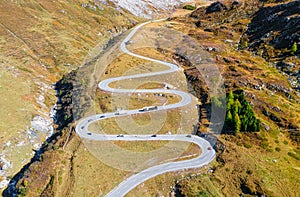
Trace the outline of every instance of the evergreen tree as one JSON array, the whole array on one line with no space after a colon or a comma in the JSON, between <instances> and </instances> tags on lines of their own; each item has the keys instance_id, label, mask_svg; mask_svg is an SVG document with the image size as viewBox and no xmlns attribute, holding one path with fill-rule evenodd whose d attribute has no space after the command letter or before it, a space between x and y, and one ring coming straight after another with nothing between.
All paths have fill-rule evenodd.
<instances>
[{"instance_id":1,"label":"evergreen tree","mask_svg":"<svg viewBox=\"0 0 300 197\"><path fill-rule=\"evenodd\" d=\"M228 96L227 99L227 111L231 110L231 109L234 104L234 96L232 91L230 91Z\"/></svg>"},{"instance_id":2,"label":"evergreen tree","mask_svg":"<svg viewBox=\"0 0 300 197\"><path fill-rule=\"evenodd\" d=\"M234 129L235 133L236 133L240 132L241 128L241 121L238 114L236 113L235 112L234 119Z\"/></svg>"},{"instance_id":3,"label":"evergreen tree","mask_svg":"<svg viewBox=\"0 0 300 197\"><path fill-rule=\"evenodd\" d=\"M234 112L234 113L238 113L239 115L240 111L240 108L241 110L242 106L238 99L236 99L234 103L234 108L233 106Z\"/></svg>"},{"instance_id":4,"label":"evergreen tree","mask_svg":"<svg viewBox=\"0 0 300 197\"><path fill-rule=\"evenodd\" d=\"M230 127L232 124L233 119L230 109L228 112L227 110L226 121L226 125L227 123Z\"/></svg>"}]
</instances>

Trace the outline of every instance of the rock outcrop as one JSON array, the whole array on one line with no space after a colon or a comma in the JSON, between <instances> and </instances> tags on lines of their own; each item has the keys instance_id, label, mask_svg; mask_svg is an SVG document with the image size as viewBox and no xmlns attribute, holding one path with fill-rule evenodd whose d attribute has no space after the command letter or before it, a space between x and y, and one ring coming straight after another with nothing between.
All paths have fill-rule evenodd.
<instances>
[{"instance_id":1,"label":"rock outcrop","mask_svg":"<svg viewBox=\"0 0 300 197\"><path fill-rule=\"evenodd\" d=\"M290 49L294 43L298 43L299 48L300 46L300 1L296 1L285 4L280 4L276 6L272 6L262 7L255 15L249 26L247 33L249 40L249 47L253 49L258 48L260 44L268 44L272 46L276 49Z\"/></svg>"},{"instance_id":2,"label":"rock outcrop","mask_svg":"<svg viewBox=\"0 0 300 197\"><path fill-rule=\"evenodd\" d=\"M111 1L105 0L98 0L102 3L107 4L113 4L117 9L121 10L125 10L137 16L147 18L151 18L163 12L165 12L171 10L176 6L180 5L181 3L185 3L191 1L189 0L167 0L169 1L163 0L138 0L140 1L132 0L109 0Z\"/></svg>"},{"instance_id":3,"label":"rock outcrop","mask_svg":"<svg viewBox=\"0 0 300 197\"><path fill-rule=\"evenodd\" d=\"M222 3L218 1L213 3L206 9L206 12L207 14L215 12L220 12L224 10L227 10L228 9L225 4Z\"/></svg>"}]
</instances>

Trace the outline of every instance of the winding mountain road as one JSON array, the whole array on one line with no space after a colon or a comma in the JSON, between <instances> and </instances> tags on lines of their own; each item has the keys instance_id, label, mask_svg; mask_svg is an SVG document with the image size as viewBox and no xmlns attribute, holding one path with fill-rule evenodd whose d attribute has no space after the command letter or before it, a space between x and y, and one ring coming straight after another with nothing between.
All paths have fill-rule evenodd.
<instances>
[{"instance_id":1,"label":"winding mountain road","mask_svg":"<svg viewBox=\"0 0 300 197\"><path fill-rule=\"evenodd\" d=\"M122 93L129 93L134 91L136 93L156 93L175 94L181 97L181 99L178 103L156 107L151 109L122 110L122 113L115 112L95 115L80 120L76 127L77 134L82 138L94 141L180 141L193 143L200 147L202 151L198 157L188 160L174 162L170 162L155 166L142 171L132 176L125 180L109 193L105 196L110 197L119 197L124 196L138 185L155 176L168 172L201 167L211 162L215 156L215 152L211 147L210 143L202 138L194 135L185 135L181 134L173 135L156 135L155 137L150 135L109 135L92 133L88 129L89 125L94 122L109 118L121 116L127 116L133 114L147 113L154 111L166 110L186 106L192 102L192 96L189 94L178 90L154 89L149 90L135 89L136 90L128 89L120 89L112 88L108 85L114 82L128 79L139 78L151 76L160 75L176 72L180 70L178 66L174 64L146 57L130 52L126 47L127 44L137 32L142 27L153 22L159 22L164 20L157 20L144 23L134 28L129 35L125 38L121 44L121 49L124 53L142 59L168 66L170 69L158 72L157 72L112 78L105 80L99 83L98 87L104 91Z\"/></svg>"}]
</instances>

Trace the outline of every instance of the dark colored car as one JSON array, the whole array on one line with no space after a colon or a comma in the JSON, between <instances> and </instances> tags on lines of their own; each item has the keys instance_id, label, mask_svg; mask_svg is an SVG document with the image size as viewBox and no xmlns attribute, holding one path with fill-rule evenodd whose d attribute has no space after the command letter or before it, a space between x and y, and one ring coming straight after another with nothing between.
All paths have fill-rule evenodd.
<instances>
[{"instance_id":1,"label":"dark colored car","mask_svg":"<svg viewBox=\"0 0 300 197\"><path fill-rule=\"evenodd\" d=\"M157 137L157 135L155 134L150 137Z\"/></svg>"}]
</instances>

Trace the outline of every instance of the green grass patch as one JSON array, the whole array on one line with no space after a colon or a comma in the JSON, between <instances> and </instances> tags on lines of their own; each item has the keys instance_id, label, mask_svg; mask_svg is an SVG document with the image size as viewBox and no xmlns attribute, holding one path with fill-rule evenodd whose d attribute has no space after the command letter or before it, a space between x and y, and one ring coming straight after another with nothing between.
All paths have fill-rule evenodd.
<instances>
[{"instance_id":1,"label":"green grass patch","mask_svg":"<svg viewBox=\"0 0 300 197\"><path fill-rule=\"evenodd\" d=\"M195 6L191 5L186 5L182 8L188 10L195 10L197 8Z\"/></svg>"}]
</instances>

